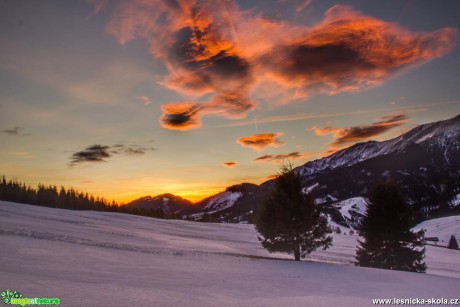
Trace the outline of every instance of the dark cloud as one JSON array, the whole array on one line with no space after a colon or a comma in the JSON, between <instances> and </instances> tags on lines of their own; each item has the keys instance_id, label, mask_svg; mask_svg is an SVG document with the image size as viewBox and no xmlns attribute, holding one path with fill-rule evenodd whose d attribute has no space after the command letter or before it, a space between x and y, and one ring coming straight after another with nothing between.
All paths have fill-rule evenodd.
<instances>
[{"instance_id":1,"label":"dark cloud","mask_svg":"<svg viewBox=\"0 0 460 307\"><path fill-rule=\"evenodd\" d=\"M251 80L251 65L234 47L234 42L229 39L220 31L218 23L211 18L210 14L203 5L195 4L191 7L188 25L180 29L172 35L176 38L172 45L167 51L167 61L172 65L176 71L180 69L180 77L169 79L173 86L180 90L181 85L185 85L186 88L199 91L211 90L217 93L223 90L235 90L244 86Z\"/></svg>"},{"instance_id":2,"label":"dark cloud","mask_svg":"<svg viewBox=\"0 0 460 307\"><path fill-rule=\"evenodd\" d=\"M260 157L253 160L253 162L262 162L269 163L280 164L284 162L284 160L295 159L310 158L312 155L308 153L304 153L295 152L287 154L266 155Z\"/></svg>"},{"instance_id":3,"label":"dark cloud","mask_svg":"<svg viewBox=\"0 0 460 307\"><path fill-rule=\"evenodd\" d=\"M391 129L404 125L409 119L405 114L392 114L392 115L381 117L376 122L366 125L347 127L340 128L332 127L326 127L322 128L314 127L311 129L318 135L326 135L331 134L335 137L335 141L328 146L335 149L342 147L346 144L361 141L368 140L384 133Z\"/></svg>"},{"instance_id":4,"label":"dark cloud","mask_svg":"<svg viewBox=\"0 0 460 307\"><path fill-rule=\"evenodd\" d=\"M269 146L276 147L282 146L285 143L280 141L278 137L284 133L269 133L257 134L240 138L236 142L244 147L249 147L257 151L262 150Z\"/></svg>"},{"instance_id":5,"label":"dark cloud","mask_svg":"<svg viewBox=\"0 0 460 307\"><path fill-rule=\"evenodd\" d=\"M24 135L21 133L23 130L23 128L17 126L15 127L10 129L6 129L2 131L1 132L8 135L13 136Z\"/></svg>"},{"instance_id":6,"label":"dark cloud","mask_svg":"<svg viewBox=\"0 0 460 307\"><path fill-rule=\"evenodd\" d=\"M106 162L108 158L113 157L111 156L120 154L131 155L140 155L144 154L148 151L152 151L156 149L152 147L142 147L138 145L130 145L116 144L112 146L104 145L94 145L90 146L83 150L73 153L71 157L70 166L74 166L81 163L88 162Z\"/></svg>"},{"instance_id":7,"label":"dark cloud","mask_svg":"<svg viewBox=\"0 0 460 307\"><path fill-rule=\"evenodd\" d=\"M97 145L93 145L88 147L84 150L76 152L71 156L71 160L70 164L73 165L84 162L105 162L106 160L104 159L111 157L111 155L109 152L110 148L109 146Z\"/></svg>"},{"instance_id":8,"label":"dark cloud","mask_svg":"<svg viewBox=\"0 0 460 307\"><path fill-rule=\"evenodd\" d=\"M326 45L310 45L307 43L278 47L274 49L272 54L266 58L266 66L278 75L289 79L289 82L301 84L306 89L312 89L322 83L326 86L328 82L335 83L334 87L340 86L353 85L355 76L366 70L370 71L376 69L375 65L362 57L358 51L343 43L332 42Z\"/></svg>"},{"instance_id":9,"label":"dark cloud","mask_svg":"<svg viewBox=\"0 0 460 307\"><path fill-rule=\"evenodd\" d=\"M251 71L249 62L232 50L233 46L232 42L226 41L214 28L211 22L204 27L198 24L193 27L184 28L176 32L176 41L169 51L168 58L176 67L184 69L189 73L197 74L203 84L200 86L196 85L197 89L202 88L213 88L217 91L226 87L226 83L231 82L236 82L239 84L250 79ZM182 82L186 83L187 78L182 75Z\"/></svg>"},{"instance_id":10,"label":"dark cloud","mask_svg":"<svg viewBox=\"0 0 460 307\"><path fill-rule=\"evenodd\" d=\"M136 155L140 155L144 154L149 151L153 151L156 149L153 147L143 147L139 145L132 144L130 145L117 144L113 146L112 147L110 153L113 154L117 154Z\"/></svg>"}]
</instances>

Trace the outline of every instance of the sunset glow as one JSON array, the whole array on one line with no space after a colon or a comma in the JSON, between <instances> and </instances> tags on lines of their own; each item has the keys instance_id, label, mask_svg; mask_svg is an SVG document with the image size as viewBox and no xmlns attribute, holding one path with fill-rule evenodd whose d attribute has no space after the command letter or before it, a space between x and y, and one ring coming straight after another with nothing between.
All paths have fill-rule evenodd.
<instances>
[{"instance_id":1,"label":"sunset glow","mask_svg":"<svg viewBox=\"0 0 460 307\"><path fill-rule=\"evenodd\" d=\"M362 141L390 139L420 124L450 118L460 113L460 55L458 37L460 4L454 1L438 2L382 1L248 1L152 0L106 1L102 0L35 2L4 0L0 14L1 25L0 72L0 173L34 186L40 183L70 187L121 202L128 202L139 197L171 193L195 202L223 190L228 186L245 182L260 184L276 173L280 164L290 161L297 166Z\"/></svg>"}]
</instances>

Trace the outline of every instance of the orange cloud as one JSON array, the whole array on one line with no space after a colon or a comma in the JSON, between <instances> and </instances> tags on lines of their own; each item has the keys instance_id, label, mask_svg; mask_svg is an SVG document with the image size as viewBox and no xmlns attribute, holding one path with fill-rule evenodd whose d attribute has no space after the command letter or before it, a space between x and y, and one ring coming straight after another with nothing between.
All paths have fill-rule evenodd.
<instances>
[{"instance_id":1,"label":"orange cloud","mask_svg":"<svg viewBox=\"0 0 460 307\"><path fill-rule=\"evenodd\" d=\"M160 118L160 124L165 128L176 130L187 130L200 127L201 126L200 115L202 108L199 103L194 103L182 102L180 103L167 104L162 106L163 114Z\"/></svg>"},{"instance_id":2,"label":"orange cloud","mask_svg":"<svg viewBox=\"0 0 460 307\"><path fill-rule=\"evenodd\" d=\"M261 58L262 65L267 73L275 80L286 88L295 88L297 96L308 97L317 94L325 94L332 95L341 92L357 91L379 85L385 80L399 72L443 55L453 48L453 39L456 34L456 29L446 28L430 33L413 33L394 24L363 15L346 6L336 5L327 11L323 21L302 35L286 44L274 46L271 52Z\"/></svg>"},{"instance_id":3,"label":"orange cloud","mask_svg":"<svg viewBox=\"0 0 460 307\"><path fill-rule=\"evenodd\" d=\"M236 166L237 162L236 162L230 161L232 162L226 162L222 163L223 166L229 168L234 168L232 167Z\"/></svg>"},{"instance_id":4,"label":"orange cloud","mask_svg":"<svg viewBox=\"0 0 460 307\"><path fill-rule=\"evenodd\" d=\"M253 80L252 64L239 51L233 38L228 29L232 27L228 12L233 4L200 2L189 0L176 1L160 0L135 0L127 2L123 2L117 5L114 15L107 28L108 32L116 36L122 45L139 36L145 38L148 42L153 56L162 60L169 71L169 75L160 82L163 86L182 93L199 96L210 93L214 94L210 101L202 104L194 103L175 103L162 105L163 114L160 120L162 126L169 129L184 130L201 126L200 117L205 114L216 114L229 118L242 118L255 107L255 102L248 98Z\"/></svg>"},{"instance_id":5,"label":"orange cloud","mask_svg":"<svg viewBox=\"0 0 460 307\"><path fill-rule=\"evenodd\" d=\"M338 93L359 91L379 85L402 72L442 56L453 48L456 29L445 28L429 33L409 31L394 23L383 21L363 14L343 5L335 5L327 11L322 21L311 27L295 26L286 21L275 21L264 18L254 9L246 11L241 10L233 0L224 1L170 0L133 0L117 2L107 29L122 45L140 36L147 41L153 57L162 61L169 72L160 83L169 89L195 97L212 94L208 102L172 103L163 105L163 114L160 120L164 128L180 130L199 127L201 115L219 115L230 119L243 118L257 106L253 96L269 101L279 98L287 102L293 99L310 97L319 94L333 95ZM311 1L302 1L297 7L299 12L311 6ZM89 0L100 10L106 1ZM263 88L268 91L254 91Z\"/></svg>"},{"instance_id":6,"label":"orange cloud","mask_svg":"<svg viewBox=\"0 0 460 307\"><path fill-rule=\"evenodd\" d=\"M335 141L329 145L332 149L327 153L333 153L339 148L348 143L352 143L371 139L393 128L404 125L409 120L405 114L393 114L379 118L377 122L372 123L368 125L356 126L342 128L330 127L321 128L315 127L310 128L315 132L316 135L322 136L330 134L334 136Z\"/></svg>"},{"instance_id":7,"label":"orange cloud","mask_svg":"<svg viewBox=\"0 0 460 307\"><path fill-rule=\"evenodd\" d=\"M263 134L257 134L250 136L240 138L236 142L242 146L251 148L257 151L262 150L269 146L276 147L282 146L285 142L281 142L278 137L284 134L282 133L265 133Z\"/></svg>"},{"instance_id":8,"label":"orange cloud","mask_svg":"<svg viewBox=\"0 0 460 307\"><path fill-rule=\"evenodd\" d=\"M266 155L260 157L253 160L253 162L261 162L268 163L281 164L287 159L299 159L308 158L312 157L312 154L308 153L304 153L295 152L287 154Z\"/></svg>"},{"instance_id":9,"label":"orange cloud","mask_svg":"<svg viewBox=\"0 0 460 307\"><path fill-rule=\"evenodd\" d=\"M220 115L229 118L237 119L245 117L247 113L255 108L255 102L249 99L237 91L225 91L217 95L209 102L199 103L181 102L162 105L163 114L160 118L160 124L165 128L175 130L188 130L201 126L201 116L208 114Z\"/></svg>"}]
</instances>

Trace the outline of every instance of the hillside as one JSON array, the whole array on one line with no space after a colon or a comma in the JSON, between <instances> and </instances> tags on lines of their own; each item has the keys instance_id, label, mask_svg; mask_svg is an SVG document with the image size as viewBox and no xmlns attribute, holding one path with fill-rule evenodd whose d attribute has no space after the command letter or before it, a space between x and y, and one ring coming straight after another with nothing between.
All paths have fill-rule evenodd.
<instances>
[{"instance_id":1,"label":"hillside","mask_svg":"<svg viewBox=\"0 0 460 307\"><path fill-rule=\"evenodd\" d=\"M437 247L427 246L428 274L421 274L354 267L346 264L353 256L357 236L334 234L334 247L327 251L317 251L309 258L321 262L298 262L268 258L286 258L285 255L267 253L258 242L252 225L219 224L155 219L116 213L62 210L4 202L0 202L0 236L2 244L0 251L0 262L2 269L0 283L4 289L16 290L29 297L59 297L63 306L237 306L371 306L373 298L457 298L460 285L460 270L458 258L460 252ZM458 278L436 276L431 274L452 275Z\"/></svg>"},{"instance_id":2,"label":"hillside","mask_svg":"<svg viewBox=\"0 0 460 307\"><path fill-rule=\"evenodd\" d=\"M127 208L140 208L148 210L159 211L161 210L162 213L170 215L172 214L176 214L189 208L192 206L192 202L178 196L168 193L153 197L149 196L143 197L126 204Z\"/></svg>"}]
</instances>

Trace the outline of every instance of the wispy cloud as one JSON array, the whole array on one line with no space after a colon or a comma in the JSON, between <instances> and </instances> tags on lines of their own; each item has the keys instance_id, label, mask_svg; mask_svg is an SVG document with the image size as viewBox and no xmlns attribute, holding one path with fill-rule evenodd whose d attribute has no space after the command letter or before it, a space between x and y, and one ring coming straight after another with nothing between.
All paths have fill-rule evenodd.
<instances>
[{"instance_id":1,"label":"wispy cloud","mask_svg":"<svg viewBox=\"0 0 460 307\"><path fill-rule=\"evenodd\" d=\"M30 152L24 151L11 151L9 152L0 152L0 154L5 155L16 157L18 158L29 159L33 158L32 154Z\"/></svg>"},{"instance_id":2,"label":"wispy cloud","mask_svg":"<svg viewBox=\"0 0 460 307\"><path fill-rule=\"evenodd\" d=\"M298 13L299 13L305 10L310 7L311 7L311 6L313 2L313 0L303 0L298 6L297 4L296 11Z\"/></svg>"},{"instance_id":3,"label":"wispy cloud","mask_svg":"<svg viewBox=\"0 0 460 307\"><path fill-rule=\"evenodd\" d=\"M162 60L169 72L160 84L175 91L196 97L212 94L208 102L174 102L163 105L160 123L166 129L185 130L200 127L202 115L217 115L232 119L243 118L257 106L251 98L258 86L265 83L275 84L274 91L291 96L288 100L311 97L318 94L334 95L338 93L359 91L380 85L391 77L443 55L453 48L456 29L445 28L429 33L416 33L403 28L395 23L383 21L363 14L343 5L335 5L326 12L322 21L311 27L292 25L285 21L275 21L264 18L255 10L242 11L233 0L219 2L187 0L180 1L158 0L131 0L117 3L107 30L123 44L140 36L148 41L153 58ZM302 11L311 5L311 1L296 2L297 11ZM100 10L104 1L96 1L96 9Z\"/></svg>"},{"instance_id":4,"label":"wispy cloud","mask_svg":"<svg viewBox=\"0 0 460 307\"><path fill-rule=\"evenodd\" d=\"M409 119L405 114L392 114L392 115L381 117L376 122L366 125L346 127L336 128L338 127L314 127L310 128L315 132L315 134L320 136L329 135L333 135L335 141L328 146L332 149L340 148L347 144L361 141L368 140L384 133L391 129L404 125Z\"/></svg>"},{"instance_id":5,"label":"wispy cloud","mask_svg":"<svg viewBox=\"0 0 460 307\"><path fill-rule=\"evenodd\" d=\"M104 7L106 7L109 1L110 0L86 0L86 1L94 6L94 12L97 13L104 9Z\"/></svg>"},{"instance_id":6,"label":"wispy cloud","mask_svg":"<svg viewBox=\"0 0 460 307\"><path fill-rule=\"evenodd\" d=\"M447 101L441 101L418 105L413 108L408 109L395 106L381 108L357 110L347 112L331 113L305 113L288 115L284 115L264 117L255 117L250 120L246 120L220 125L213 126L213 128L239 127L242 126L251 126L255 124L269 123L282 122L297 121L321 118L328 118L341 117L355 115L362 115L375 113L388 111L389 112L409 114L410 113L425 112L431 108L435 107L460 103L460 100L451 100Z\"/></svg>"},{"instance_id":7,"label":"wispy cloud","mask_svg":"<svg viewBox=\"0 0 460 307\"><path fill-rule=\"evenodd\" d=\"M144 154L148 151L152 151L156 149L152 147L142 147L138 145L130 145L116 144L112 146L95 144L95 145L89 146L83 150L73 153L70 158L71 160L69 164L71 166L87 162L93 163L96 162L107 162L107 159L115 155L123 154L128 155L140 155Z\"/></svg>"},{"instance_id":8,"label":"wispy cloud","mask_svg":"<svg viewBox=\"0 0 460 307\"><path fill-rule=\"evenodd\" d=\"M151 101L149 97L145 96L140 96L139 99L141 100L144 105L148 105L151 104Z\"/></svg>"},{"instance_id":9,"label":"wispy cloud","mask_svg":"<svg viewBox=\"0 0 460 307\"><path fill-rule=\"evenodd\" d=\"M231 161L230 162L226 162L222 163L223 166L228 168L232 168L236 166L237 164L237 162Z\"/></svg>"},{"instance_id":10,"label":"wispy cloud","mask_svg":"<svg viewBox=\"0 0 460 307\"><path fill-rule=\"evenodd\" d=\"M281 141L280 142L279 137L284 133L279 132L277 133L269 133L257 134L240 138L236 142L242 146L251 148L255 150L255 151L259 151L264 149L269 146L274 147L280 147L285 143Z\"/></svg>"},{"instance_id":11,"label":"wispy cloud","mask_svg":"<svg viewBox=\"0 0 460 307\"><path fill-rule=\"evenodd\" d=\"M284 160L304 159L311 158L313 155L310 153L306 153L292 152L294 153L285 154L265 155L257 158L252 161L255 162L261 162L268 163L281 164L286 161Z\"/></svg>"},{"instance_id":12,"label":"wispy cloud","mask_svg":"<svg viewBox=\"0 0 460 307\"><path fill-rule=\"evenodd\" d=\"M136 155L140 155L144 154L149 151L153 151L156 149L153 147L143 147L139 145L133 144L129 145L118 144L111 146L111 153L116 154Z\"/></svg>"}]
</instances>

